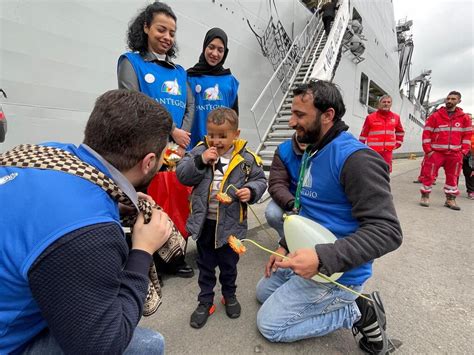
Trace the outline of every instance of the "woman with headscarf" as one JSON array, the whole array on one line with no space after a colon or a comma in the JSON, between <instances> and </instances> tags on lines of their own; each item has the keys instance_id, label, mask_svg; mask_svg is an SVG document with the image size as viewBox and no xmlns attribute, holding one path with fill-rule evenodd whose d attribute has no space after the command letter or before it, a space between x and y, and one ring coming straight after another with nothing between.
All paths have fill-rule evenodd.
<instances>
[{"instance_id":1,"label":"woman with headscarf","mask_svg":"<svg viewBox=\"0 0 474 355\"><path fill-rule=\"evenodd\" d=\"M157 1L145 7L129 25L127 36L127 44L131 51L121 55L118 61L118 87L122 89L139 91L153 98L167 109L173 120L173 126L171 134L173 141L179 145L181 155L190 144L190 132L194 115L194 99L191 91L187 83L187 74L183 67L172 62L171 59L176 57L176 48L175 39L177 18L171 8L166 4ZM158 270L185 278L194 276L194 271L185 261L184 256L177 257L165 263L156 252L153 256Z\"/></svg>"},{"instance_id":2,"label":"woman with headscarf","mask_svg":"<svg viewBox=\"0 0 474 355\"><path fill-rule=\"evenodd\" d=\"M192 93L187 84L187 77L185 69L171 61L176 55L176 49L175 38L177 17L169 6L160 2L154 2L141 11L135 19L129 25L127 37L128 46L131 51L121 55L118 61L118 86L122 89L134 90L142 92L155 99L167 109L171 115L174 123L171 135L173 140L183 149L187 148L190 142L190 132L194 115L194 101Z\"/></svg>"},{"instance_id":3,"label":"woman with headscarf","mask_svg":"<svg viewBox=\"0 0 474 355\"><path fill-rule=\"evenodd\" d=\"M197 63L191 68L187 70L189 85L193 93L195 101L195 112L194 121L191 132L191 141L190 148L194 147L207 133L206 124L208 114L214 109L220 107L226 107L234 109L239 114L237 93L238 91L239 83L229 69L224 69L223 65L228 54L228 41L226 33L221 28L212 28L205 35L202 52Z\"/></svg>"}]
</instances>

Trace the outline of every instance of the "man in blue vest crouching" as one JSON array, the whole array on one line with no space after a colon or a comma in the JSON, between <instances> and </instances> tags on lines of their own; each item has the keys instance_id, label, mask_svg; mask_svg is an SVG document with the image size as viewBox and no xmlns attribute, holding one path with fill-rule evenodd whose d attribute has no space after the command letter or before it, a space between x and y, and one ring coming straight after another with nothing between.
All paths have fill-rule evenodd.
<instances>
[{"instance_id":1,"label":"man in blue vest crouching","mask_svg":"<svg viewBox=\"0 0 474 355\"><path fill-rule=\"evenodd\" d=\"M335 244L319 244L314 247L289 253L285 238L281 239L277 253L288 256L286 260L272 255L266 266L265 275L257 284L257 298L262 304L257 316L257 326L264 337L273 342L291 342L303 339L322 336L341 328L353 328L354 333L361 333L359 345L364 351L374 354L386 354L389 350L385 314L380 296L375 291L371 296L360 294L366 281L371 277L373 260L399 247L402 241L402 233L390 191L388 166L378 154L361 143L347 131L349 127L341 120L346 110L341 94L334 84L324 81L313 81L295 88L290 126L295 129L299 143L309 144L302 159L294 207L301 216L311 219L329 229L337 238ZM337 281L359 294L357 295L331 283L321 283L310 279L315 275L321 273L328 276L340 272L345 272Z\"/></svg>"},{"instance_id":2,"label":"man in blue vest crouching","mask_svg":"<svg viewBox=\"0 0 474 355\"><path fill-rule=\"evenodd\" d=\"M171 233L171 223L166 214L156 209L152 209L150 222L145 225L143 214L139 215L133 229L131 247L128 246L120 222L118 200L138 208L138 198L135 188L149 183L162 163L162 156L172 125L171 117L163 107L142 93L113 89L98 98L86 126L84 143L78 146L60 143L20 146L0 156L0 353L37 353L41 354L64 353L87 354L106 353L110 354L127 353L161 354L164 350L164 339L159 333L136 327L142 315L144 301L148 290L148 273L153 253L163 245ZM100 187L97 181L105 181Z\"/></svg>"}]
</instances>

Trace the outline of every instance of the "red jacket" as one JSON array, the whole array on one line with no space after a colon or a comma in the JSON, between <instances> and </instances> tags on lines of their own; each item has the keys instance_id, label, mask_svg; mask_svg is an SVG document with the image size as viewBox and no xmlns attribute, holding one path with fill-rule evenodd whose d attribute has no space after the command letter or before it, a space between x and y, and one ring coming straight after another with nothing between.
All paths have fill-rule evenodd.
<instances>
[{"instance_id":1,"label":"red jacket","mask_svg":"<svg viewBox=\"0 0 474 355\"><path fill-rule=\"evenodd\" d=\"M432 151L444 152L445 153L462 151L463 154L467 154L470 149L472 129L471 124L471 119L460 108L456 108L453 114L449 118L446 107L442 107L431 115L426 122L424 128L422 137L423 149L426 154Z\"/></svg>"},{"instance_id":2,"label":"red jacket","mask_svg":"<svg viewBox=\"0 0 474 355\"><path fill-rule=\"evenodd\" d=\"M400 116L390 111L379 110L367 116L362 129L359 139L364 145L367 141L367 145L378 152L383 151L391 151L400 147L404 138L404 130L401 124Z\"/></svg>"}]
</instances>

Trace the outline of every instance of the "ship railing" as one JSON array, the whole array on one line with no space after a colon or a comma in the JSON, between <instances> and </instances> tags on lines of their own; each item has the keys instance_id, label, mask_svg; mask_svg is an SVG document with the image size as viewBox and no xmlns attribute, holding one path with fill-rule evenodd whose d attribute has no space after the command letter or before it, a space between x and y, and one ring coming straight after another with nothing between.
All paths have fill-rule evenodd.
<instances>
[{"instance_id":1,"label":"ship railing","mask_svg":"<svg viewBox=\"0 0 474 355\"><path fill-rule=\"evenodd\" d=\"M322 22L317 10L299 36L293 42L284 58L281 62L255 102L251 109L252 114L260 143L257 152L262 148L262 139L266 137L272 125L276 118L286 96L296 76L296 75L308 53L312 43L316 40L318 31L322 30Z\"/></svg>"}]
</instances>

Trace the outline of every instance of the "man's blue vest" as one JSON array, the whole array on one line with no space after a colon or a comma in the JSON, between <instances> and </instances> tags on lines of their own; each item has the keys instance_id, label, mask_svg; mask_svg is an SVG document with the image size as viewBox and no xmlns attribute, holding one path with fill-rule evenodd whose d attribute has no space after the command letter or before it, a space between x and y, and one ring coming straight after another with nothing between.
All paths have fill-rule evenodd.
<instances>
[{"instance_id":1,"label":"man's blue vest","mask_svg":"<svg viewBox=\"0 0 474 355\"><path fill-rule=\"evenodd\" d=\"M237 97L239 82L232 74L220 76L212 76L208 75L188 77L188 82L195 98L195 113L191 135L191 143L189 148L193 148L196 144L200 142L207 133L207 115L213 110L219 107L225 107L232 108Z\"/></svg>"},{"instance_id":2,"label":"man's blue vest","mask_svg":"<svg viewBox=\"0 0 474 355\"><path fill-rule=\"evenodd\" d=\"M58 239L73 231L86 226L100 223L113 222L120 225L118 206L103 189L82 178L61 172L28 168L20 168L0 167L0 338L0 354L9 353L17 349L30 340L47 326L38 306L33 298L29 287L28 272L33 263L44 250ZM110 178L110 173L103 164L82 147L56 143L46 143L45 145L56 147L75 154L82 160L96 167Z\"/></svg>"},{"instance_id":3,"label":"man's blue vest","mask_svg":"<svg viewBox=\"0 0 474 355\"><path fill-rule=\"evenodd\" d=\"M369 149L349 133L343 131L341 134L311 157L307 163L307 168L304 178L300 196L301 200L300 214L322 225L331 231L338 239L348 236L359 228L359 223L351 214L352 205L345 194L340 181L340 176L346 160L353 153L362 149ZM338 282L345 285L362 285L372 274L372 262L368 262L344 273Z\"/></svg>"},{"instance_id":4,"label":"man's blue vest","mask_svg":"<svg viewBox=\"0 0 474 355\"><path fill-rule=\"evenodd\" d=\"M291 139L281 143L278 147L278 153L290 176L290 184L289 189L292 194L295 195L297 187L299 176L300 169L301 165L302 155L296 154L293 148L293 143Z\"/></svg>"},{"instance_id":5,"label":"man's blue vest","mask_svg":"<svg viewBox=\"0 0 474 355\"><path fill-rule=\"evenodd\" d=\"M176 127L181 128L186 108L187 88L187 74L183 67L175 65L176 68L167 68L150 61L151 62L144 61L140 54L129 52L122 55L119 59L119 63L125 57L129 60L133 67L137 76L138 81L141 92L149 96L165 107L171 115Z\"/></svg>"}]
</instances>

